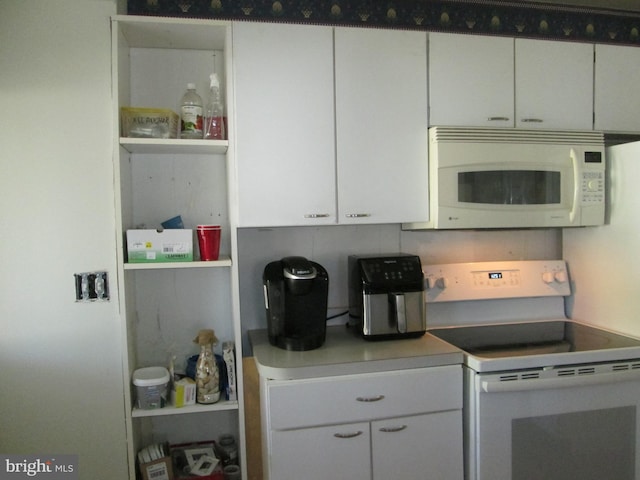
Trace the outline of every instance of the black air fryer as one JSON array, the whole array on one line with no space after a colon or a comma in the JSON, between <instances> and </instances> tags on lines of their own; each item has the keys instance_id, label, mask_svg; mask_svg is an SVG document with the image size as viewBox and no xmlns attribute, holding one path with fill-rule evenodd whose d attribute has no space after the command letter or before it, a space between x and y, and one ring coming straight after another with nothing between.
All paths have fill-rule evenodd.
<instances>
[{"instance_id":1,"label":"black air fryer","mask_svg":"<svg viewBox=\"0 0 640 480\"><path fill-rule=\"evenodd\" d=\"M298 256L291 256L268 264L264 269L263 281L269 340L272 345L288 350L302 351L316 349L324 344L326 333L327 304L329 279L326 270L319 264Z\"/></svg>"}]
</instances>

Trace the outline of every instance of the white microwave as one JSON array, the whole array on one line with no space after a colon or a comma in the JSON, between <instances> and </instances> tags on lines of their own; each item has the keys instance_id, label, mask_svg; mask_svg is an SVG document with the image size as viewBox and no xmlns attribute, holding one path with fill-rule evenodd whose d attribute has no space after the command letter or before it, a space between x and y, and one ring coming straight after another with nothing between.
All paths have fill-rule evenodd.
<instances>
[{"instance_id":1,"label":"white microwave","mask_svg":"<svg viewBox=\"0 0 640 480\"><path fill-rule=\"evenodd\" d=\"M402 225L406 229L474 229L562 227L603 225L605 213L605 157L604 136L602 132L528 130L512 129L441 127L431 127L429 131L429 185L430 217L427 222Z\"/></svg>"}]
</instances>

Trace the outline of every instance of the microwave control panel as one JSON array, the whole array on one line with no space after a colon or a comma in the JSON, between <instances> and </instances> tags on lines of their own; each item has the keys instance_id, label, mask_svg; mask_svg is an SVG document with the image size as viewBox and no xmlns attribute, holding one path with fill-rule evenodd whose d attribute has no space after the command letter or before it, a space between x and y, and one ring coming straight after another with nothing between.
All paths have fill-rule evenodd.
<instances>
[{"instance_id":1,"label":"microwave control panel","mask_svg":"<svg viewBox=\"0 0 640 480\"><path fill-rule=\"evenodd\" d=\"M583 171L582 176L581 190L582 192L582 205L590 205L604 203L605 199L605 180L603 171Z\"/></svg>"},{"instance_id":2,"label":"microwave control panel","mask_svg":"<svg viewBox=\"0 0 640 480\"><path fill-rule=\"evenodd\" d=\"M580 186L581 190L581 205L586 206L604 204L605 200L605 172L604 151L592 151L590 150L583 153L582 172L582 178L577 181L581 182Z\"/></svg>"}]
</instances>

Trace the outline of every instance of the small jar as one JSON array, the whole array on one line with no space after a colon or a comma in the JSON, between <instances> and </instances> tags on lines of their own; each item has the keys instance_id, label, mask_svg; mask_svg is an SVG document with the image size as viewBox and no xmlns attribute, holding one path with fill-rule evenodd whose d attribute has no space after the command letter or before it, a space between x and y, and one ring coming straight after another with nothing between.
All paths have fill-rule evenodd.
<instances>
[{"instance_id":1,"label":"small jar","mask_svg":"<svg viewBox=\"0 0 640 480\"><path fill-rule=\"evenodd\" d=\"M210 404L215 403L220 399L219 378L219 373L215 357L213 353L213 346L217 341L213 330L208 329L206 330L201 330L194 341L200 345L200 353L196 365L196 402L203 404Z\"/></svg>"},{"instance_id":2,"label":"small jar","mask_svg":"<svg viewBox=\"0 0 640 480\"><path fill-rule=\"evenodd\" d=\"M237 447L234 436L230 434L223 434L218 438L218 443L221 448L228 456L228 460L226 462L222 462L226 465L238 465L238 452Z\"/></svg>"}]
</instances>

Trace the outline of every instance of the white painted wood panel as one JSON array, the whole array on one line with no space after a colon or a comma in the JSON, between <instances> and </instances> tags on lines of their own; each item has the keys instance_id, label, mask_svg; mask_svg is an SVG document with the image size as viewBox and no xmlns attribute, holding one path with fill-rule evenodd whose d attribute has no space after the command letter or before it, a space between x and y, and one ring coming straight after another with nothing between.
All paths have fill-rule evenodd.
<instances>
[{"instance_id":1,"label":"white painted wood panel","mask_svg":"<svg viewBox=\"0 0 640 480\"><path fill-rule=\"evenodd\" d=\"M464 476L463 471L462 410L452 410L434 413L376 421L371 423L373 480L384 480L394 478L405 480L462 480Z\"/></svg>"},{"instance_id":2,"label":"white painted wood panel","mask_svg":"<svg viewBox=\"0 0 640 480\"><path fill-rule=\"evenodd\" d=\"M272 450L267 461L271 468L271 474L264 478L270 480L325 480L329 478L356 480L371 480L369 423L354 423L356 424L338 425L288 431L276 431L271 433Z\"/></svg>"},{"instance_id":3,"label":"white painted wood panel","mask_svg":"<svg viewBox=\"0 0 640 480\"><path fill-rule=\"evenodd\" d=\"M635 133L640 132L640 96L637 91L640 84L640 49L629 46L607 45L598 44L594 47L596 52L595 71L595 93L594 98L595 120L595 130Z\"/></svg>"},{"instance_id":4,"label":"white painted wood panel","mask_svg":"<svg viewBox=\"0 0 640 480\"><path fill-rule=\"evenodd\" d=\"M478 36L473 35L429 33L429 122L430 126L453 125L464 125L502 127L514 127L514 38Z\"/></svg>"},{"instance_id":5,"label":"white painted wood panel","mask_svg":"<svg viewBox=\"0 0 640 480\"><path fill-rule=\"evenodd\" d=\"M338 177L338 201L339 223L391 223L428 218L427 159L427 94L426 33L384 30L336 28L335 33L336 104L336 142Z\"/></svg>"},{"instance_id":6,"label":"white painted wood panel","mask_svg":"<svg viewBox=\"0 0 640 480\"><path fill-rule=\"evenodd\" d=\"M2 136L0 162L3 215L0 221L1 266L0 277L0 362L2 366L0 396L0 452L45 455L59 453L78 454L78 477L99 480L127 478L127 457L122 370L122 343L118 302L113 175L110 15L115 14L115 1L60 0L55 2L25 0L17 2L2 2L0 18L0 101L6 113L0 121ZM74 273L105 270L109 273L111 300L107 302L75 303Z\"/></svg>"},{"instance_id":7,"label":"white painted wood panel","mask_svg":"<svg viewBox=\"0 0 640 480\"><path fill-rule=\"evenodd\" d=\"M234 24L233 30L237 128L236 146L238 194L238 217L240 226L270 226L334 224L336 219L335 152L333 72L333 33L331 27L325 27L239 22Z\"/></svg>"},{"instance_id":8,"label":"white painted wood panel","mask_svg":"<svg viewBox=\"0 0 640 480\"><path fill-rule=\"evenodd\" d=\"M516 126L522 128L591 130L593 125L593 45L584 43L565 42L523 39L516 39L515 46Z\"/></svg>"}]
</instances>

